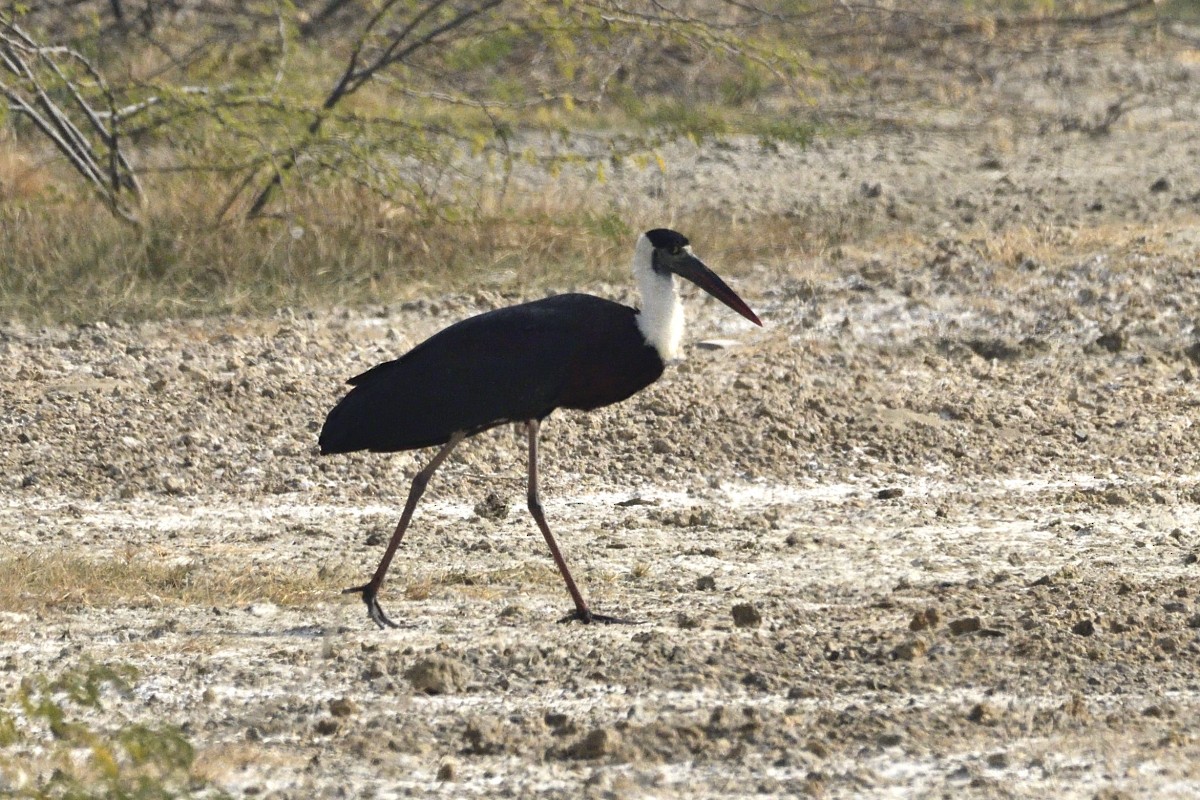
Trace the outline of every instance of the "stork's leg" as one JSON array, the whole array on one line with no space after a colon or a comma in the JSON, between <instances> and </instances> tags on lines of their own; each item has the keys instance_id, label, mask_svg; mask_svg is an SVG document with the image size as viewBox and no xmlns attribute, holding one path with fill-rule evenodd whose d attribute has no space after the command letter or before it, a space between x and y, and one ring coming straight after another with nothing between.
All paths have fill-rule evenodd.
<instances>
[{"instance_id":1,"label":"stork's leg","mask_svg":"<svg viewBox=\"0 0 1200 800\"><path fill-rule=\"evenodd\" d=\"M592 613L577 586L546 522L540 500L538 488L537 446L540 424L536 419L527 422L529 448L528 471L528 508L544 537L557 567L563 578L576 606L576 611L559 621L565 622L575 620L585 623L626 623L628 621Z\"/></svg>"},{"instance_id":2,"label":"stork's leg","mask_svg":"<svg viewBox=\"0 0 1200 800\"><path fill-rule=\"evenodd\" d=\"M360 593L368 609L370 618L380 627L399 627L384 614L377 600L377 594L382 584L395 552L400 544L419 500L433 474L450 453L466 436L462 433L457 431L427 465L414 476L406 503L400 520L380 562L370 582L365 585L344 590L343 594Z\"/></svg>"}]
</instances>

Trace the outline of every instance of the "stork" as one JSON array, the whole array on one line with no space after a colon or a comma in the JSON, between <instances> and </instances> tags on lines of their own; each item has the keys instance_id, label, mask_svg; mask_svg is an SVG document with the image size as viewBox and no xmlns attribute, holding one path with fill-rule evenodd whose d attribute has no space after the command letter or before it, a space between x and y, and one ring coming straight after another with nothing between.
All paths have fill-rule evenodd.
<instances>
[{"instance_id":1,"label":"stork","mask_svg":"<svg viewBox=\"0 0 1200 800\"><path fill-rule=\"evenodd\" d=\"M398 627L379 606L378 594L418 502L435 471L465 438L506 423L524 423L528 441L527 503L576 607L563 621L610 623L623 621L590 611L546 522L538 491L538 439L541 422L557 408L592 410L624 400L660 378L666 363L678 357L685 323L675 275L692 282L759 327L763 323L732 289L694 254L687 238L671 229L653 229L637 238L632 268L641 292L641 310L601 298L579 293L564 294L483 313L446 327L396 360L386 362L348 380L352 388L328 414L318 440L321 455L358 451L393 452L435 446L441 448L413 479L401 518L369 583L344 591L361 595L371 619L380 627Z\"/></svg>"}]
</instances>

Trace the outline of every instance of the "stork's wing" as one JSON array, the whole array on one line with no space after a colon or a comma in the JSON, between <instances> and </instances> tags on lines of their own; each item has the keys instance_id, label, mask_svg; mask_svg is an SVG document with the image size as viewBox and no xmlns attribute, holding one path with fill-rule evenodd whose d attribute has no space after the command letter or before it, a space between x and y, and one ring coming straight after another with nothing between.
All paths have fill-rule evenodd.
<instances>
[{"instance_id":1,"label":"stork's wing","mask_svg":"<svg viewBox=\"0 0 1200 800\"><path fill-rule=\"evenodd\" d=\"M359 450L392 451L442 444L457 430L470 434L507 422L546 417L558 404L587 322L572 306L579 304L559 300L567 295L489 312L464 320L436 334L399 359L379 365L349 381L355 386L329 414L320 437L322 453Z\"/></svg>"}]
</instances>

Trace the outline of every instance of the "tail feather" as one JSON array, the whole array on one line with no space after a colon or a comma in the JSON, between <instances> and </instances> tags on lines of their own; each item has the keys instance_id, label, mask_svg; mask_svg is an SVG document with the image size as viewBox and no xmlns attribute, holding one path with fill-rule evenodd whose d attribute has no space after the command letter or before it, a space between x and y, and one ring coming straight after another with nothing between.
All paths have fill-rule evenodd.
<instances>
[{"instance_id":1,"label":"tail feather","mask_svg":"<svg viewBox=\"0 0 1200 800\"><path fill-rule=\"evenodd\" d=\"M333 408L327 416L319 437L318 444L322 455L352 452L365 448L355 445L351 434L352 430L349 419L345 413L346 397Z\"/></svg>"},{"instance_id":2,"label":"tail feather","mask_svg":"<svg viewBox=\"0 0 1200 800\"><path fill-rule=\"evenodd\" d=\"M452 431L436 414L438 406L434 399L415 393L405 392L400 386L379 382L370 382L356 386L340 400L327 416L318 439L321 455L360 451L395 452L446 443Z\"/></svg>"}]
</instances>

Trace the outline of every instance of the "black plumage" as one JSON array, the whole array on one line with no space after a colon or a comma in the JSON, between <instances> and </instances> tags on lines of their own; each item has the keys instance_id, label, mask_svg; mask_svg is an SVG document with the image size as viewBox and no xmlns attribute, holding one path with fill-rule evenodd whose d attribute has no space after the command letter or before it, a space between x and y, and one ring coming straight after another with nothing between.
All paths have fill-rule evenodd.
<instances>
[{"instance_id":1,"label":"black plumage","mask_svg":"<svg viewBox=\"0 0 1200 800\"><path fill-rule=\"evenodd\" d=\"M361 594L371 617L380 626L395 626L378 605L377 595L423 491L434 472L464 438L507 422L524 423L529 440L527 505L543 535L576 607L568 618L588 622L619 622L590 612L546 523L538 492L537 444L541 421L557 408L589 410L622 401L661 377L665 353L672 356L683 327L673 275L687 278L757 325L762 323L743 301L693 254L686 238L675 232L658 228L639 237L633 266L643 290L643 300L655 310L649 319L633 308L589 295L567 294L487 312L456 323L431 337L400 358L375 367L349 380L354 388L329 412L318 441L322 455L358 451L391 452L440 445L435 457L415 475L399 523L370 582L345 591Z\"/></svg>"},{"instance_id":2,"label":"black plumage","mask_svg":"<svg viewBox=\"0 0 1200 800\"><path fill-rule=\"evenodd\" d=\"M556 408L589 410L624 400L657 379L663 373L663 360L637 329L635 309L591 295L565 294L484 313L451 325L395 360L377 366L347 381L354 387L329 414L318 440L322 454L358 451L390 452L445 444L456 431L469 436L507 422L542 420Z\"/></svg>"}]
</instances>

